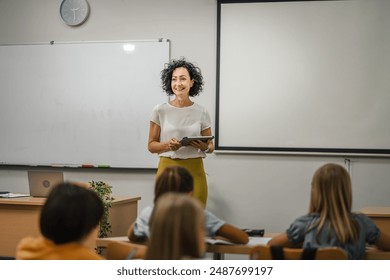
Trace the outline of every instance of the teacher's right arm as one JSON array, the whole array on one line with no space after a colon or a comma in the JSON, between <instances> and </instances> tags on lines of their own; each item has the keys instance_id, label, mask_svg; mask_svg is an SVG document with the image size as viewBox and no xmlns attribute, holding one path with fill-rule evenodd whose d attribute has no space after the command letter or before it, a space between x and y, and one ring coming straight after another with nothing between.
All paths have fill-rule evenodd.
<instances>
[{"instance_id":1,"label":"teacher's right arm","mask_svg":"<svg viewBox=\"0 0 390 280\"><path fill-rule=\"evenodd\" d=\"M151 121L150 124L149 135L148 146L148 150L152 153L162 153L168 151L175 151L181 147L181 145L179 141L175 138L170 139L170 141L160 142L160 139L161 127L155 123Z\"/></svg>"}]
</instances>

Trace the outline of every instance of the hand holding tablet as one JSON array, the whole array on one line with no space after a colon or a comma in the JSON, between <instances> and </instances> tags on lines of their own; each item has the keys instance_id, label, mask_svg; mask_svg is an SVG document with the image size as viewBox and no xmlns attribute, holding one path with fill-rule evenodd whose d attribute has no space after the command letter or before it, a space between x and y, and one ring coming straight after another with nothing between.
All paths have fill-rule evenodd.
<instances>
[{"instance_id":1,"label":"hand holding tablet","mask_svg":"<svg viewBox=\"0 0 390 280\"><path fill-rule=\"evenodd\" d=\"M182 146L186 146L192 141L196 141L198 140L206 142L209 140L214 139L214 136L197 136L195 137L183 137L183 138L180 142Z\"/></svg>"}]
</instances>

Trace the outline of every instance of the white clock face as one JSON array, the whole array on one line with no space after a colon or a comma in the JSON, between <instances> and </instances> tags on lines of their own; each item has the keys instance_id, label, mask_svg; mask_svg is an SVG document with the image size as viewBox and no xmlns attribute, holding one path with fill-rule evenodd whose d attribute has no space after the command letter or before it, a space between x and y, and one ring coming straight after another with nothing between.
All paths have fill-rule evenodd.
<instances>
[{"instance_id":1,"label":"white clock face","mask_svg":"<svg viewBox=\"0 0 390 280\"><path fill-rule=\"evenodd\" d=\"M65 23L72 26L76 26L81 24L88 18L89 14L89 6L87 1L85 0L63 0L60 7L60 13L61 17Z\"/></svg>"}]
</instances>

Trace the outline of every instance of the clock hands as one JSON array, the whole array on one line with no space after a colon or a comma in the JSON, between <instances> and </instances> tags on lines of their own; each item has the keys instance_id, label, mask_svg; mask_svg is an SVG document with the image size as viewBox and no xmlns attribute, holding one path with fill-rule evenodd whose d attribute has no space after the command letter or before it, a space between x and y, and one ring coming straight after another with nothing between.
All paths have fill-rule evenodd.
<instances>
[{"instance_id":1,"label":"clock hands","mask_svg":"<svg viewBox=\"0 0 390 280\"><path fill-rule=\"evenodd\" d=\"M71 10L73 11L73 16L75 22L76 20L76 11L80 9L80 7L76 8L72 8Z\"/></svg>"}]
</instances>

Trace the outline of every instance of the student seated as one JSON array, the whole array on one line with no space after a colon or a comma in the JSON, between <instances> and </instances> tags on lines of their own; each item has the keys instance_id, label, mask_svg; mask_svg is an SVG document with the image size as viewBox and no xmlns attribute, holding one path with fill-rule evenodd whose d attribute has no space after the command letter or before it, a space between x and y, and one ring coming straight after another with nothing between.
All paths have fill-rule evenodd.
<instances>
[{"instance_id":1,"label":"student seated","mask_svg":"<svg viewBox=\"0 0 390 280\"><path fill-rule=\"evenodd\" d=\"M170 260L193 259L198 259L202 258L205 252L204 210L202 205L199 201L188 195L177 193L166 193L160 197L156 203L150 219L150 238L146 255L146 259L153 260Z\"/></svg>"},{"instance_id":2,"label":"student seated","mask_svg":"<svg viewBox=\"0 0 390 280\"><path fill-rule=\"evenodd\" d=\"M40 230L43 237L27 237L21 240L17 247L16 258L24 260L99 260L104 259L94 251L95 244L99 229L99 224L104 212L104 207L102 201L94 191L73 183L65 182L59 184L52 189L41 211L40 218Z\"/></svg>"},{"instance_id":3,"label":"student seated","mask_svg":"<svg viewBox=\"0 0 390 280\"><path fill-rule=\"evenodd\" d=\"M351 212L352 204L352 192L350 176L346 170L342 166L335 164L326 164L318 169L313 176L311 190L311 198L309 208L309 213L296 219L289 227L286 232L272 238L268 243L269 246L284 246L288 247L301 246L305 248L340 247L346 251L349 259L364 259L365 249L366 243L377 245L379 249L386 250L390 250L390 237L384 233L380 231L371 219L365 215Z\"/></svg>"},{"instance_id":4,"label":"student seated","mask_svg":"<svg viewBox=\"0 0 390 280\"><path fill-rule=\"evenodd\" d=\"M192 196L193 186L193 177L185 168L178 166L171 166L164 169L164 170L157 178L155 185L155 189L154 204L161 195L170 192L183 193ZM210 237L221 236L232 242L246 244L248 241L248 234L243 231L232 225L231 225L220 219L207 210L204 210L204 218L206 231L206 235ZM151 214L153 210L153 206L150 206L143 209L137 219L130 227L128 231L128 237L131 242L142 242L147 240L149 236L149 222Z\"/></svg>"}]
</instances>

